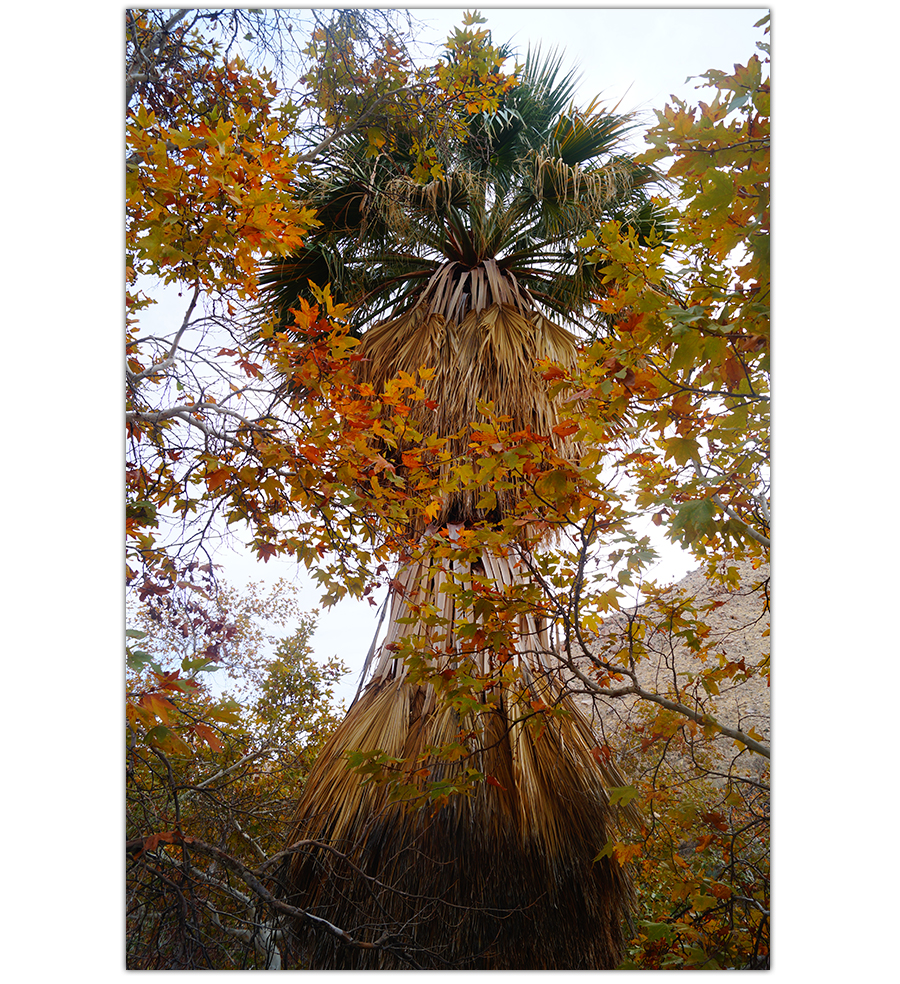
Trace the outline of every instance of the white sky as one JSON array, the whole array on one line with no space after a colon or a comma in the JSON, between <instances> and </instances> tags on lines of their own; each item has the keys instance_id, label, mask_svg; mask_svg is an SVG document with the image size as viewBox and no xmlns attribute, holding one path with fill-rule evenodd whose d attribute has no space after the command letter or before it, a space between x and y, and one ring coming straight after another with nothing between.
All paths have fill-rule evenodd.
<instances>
[{"instance_id":1,"label":"white sky","mask_svg":"<svg viewBox=\"0 0 900 984\"><path fill-rule=\"evenodd\" d=\"M769 8L639 8L531 7L475 7L486 18L494 44L512 41L521 62L529 46L540 45L543 53L555 47L564 53L563 68L576 67L582 80L576 98L583 105L599 93L610 106L621 100L622 111L661 109L672 93L686 99L694 99L696 82L686 83L687 76L697 76L712 68L730 70L735 63L744 63L756 51L755 42L764 39L762 30L753 28ZM435 37L442 37L461 23L466 8L411 8L414 14L434 29Z\"/></svg>"}]
</instances>

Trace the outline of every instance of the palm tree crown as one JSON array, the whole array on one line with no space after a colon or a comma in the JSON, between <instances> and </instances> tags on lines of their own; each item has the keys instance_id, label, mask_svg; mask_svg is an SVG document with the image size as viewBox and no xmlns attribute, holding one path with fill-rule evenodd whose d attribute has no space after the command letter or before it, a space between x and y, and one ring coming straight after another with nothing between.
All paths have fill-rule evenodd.
<instances>
[{"instance_id":1,"label":"palm tree crown","mask_svg":"<svg viewBox=\"0 0 900 984\"><path fill-rule=\"evenodd\" d=\"M560 74L561 58L529 51L518 85L508 92L496 114L477 114L470 119L466 139L437 147L444 178L422 185L409 176L414 159L402 149L411 145L412 134L398 136L398 150L371 159L364 140L345 141L328 164L328 173L306 180L297 191L317 212L321 227L309 234L303 250L290 259L273 263L262 281L283 318L298 296L308 295L308 281L331 284L334 295L357 306L357 328L362 330L387 314L398 314L420 303L449 320L507 300L575 324L601 288L596 269L583 261L574 243L601 219L615 218L646 231L663 220L646 193L655 173L621 153L621 141L633 124L633 118L603 109L598 98L582 111L569 105L576 81L573 73Z\"/></svg>"}]
</instances>

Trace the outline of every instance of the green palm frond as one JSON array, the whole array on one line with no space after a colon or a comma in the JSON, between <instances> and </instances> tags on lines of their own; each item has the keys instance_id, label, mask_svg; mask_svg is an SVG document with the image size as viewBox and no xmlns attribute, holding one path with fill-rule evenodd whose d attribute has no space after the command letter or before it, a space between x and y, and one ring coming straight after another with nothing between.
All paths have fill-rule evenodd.
<instances>
[{"instance_id":1,"label":"green palm frond","mask_svg":"<svg viewBox=\"0 0 900 984\"><path fill-rule=\"evenodd\" d=\"M533 49L529 48L522 76L522 84L511 91L509 101L523 121L528 132L537 135L545 135L550 131L558 117L563 114L571 104L579 79L573 68L561 76L563 54L554 48L543 56L539 45ZM540 144L536 141L529 144L529 149L537 150Z\"/></svg>"},{"instance_id":2,"label":"green palm frond","mask_svg":"<svg viewBox=\"0 0 900 984\"><path fill-rule=\"evenodd\" d=\"M624 138L636 125L631 117L602 111L596 100L585 112L574 112L560 117L552 130L546 151L571 166L595 160L616 150Z\"/></svg>"}]
</instances>

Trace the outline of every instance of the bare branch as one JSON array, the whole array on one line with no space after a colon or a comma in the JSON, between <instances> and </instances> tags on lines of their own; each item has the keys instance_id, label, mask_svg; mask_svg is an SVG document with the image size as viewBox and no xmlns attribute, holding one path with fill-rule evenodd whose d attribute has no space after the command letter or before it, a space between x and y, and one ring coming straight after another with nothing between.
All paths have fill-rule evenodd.
<instances>
[{"instance_id":1,"label":"bare branch","mask_svg":"<svg viewBox=\"0 0 900 984\"><path fill-rule=\"evenodd\" d=\"M200 289L199 284L195 284L189 305L181 325L163 361L148 368L138 373L132 373L126 369L126 379L132 386L146 378L160 373L171 367L174 363L177 351L181 338L189 326L191 316L198 300Z\"/></svg>"},{"instance_id":2,"label":"bare branch","mask_svg":"<svg viewBox=\"0 0 900 984\"><path fill-rule=\"evenodd\" d=\"M167 36L177 24L191 13L191 9L182 9L176 11L151 37L148 43L142 48L138 47L132 25L132 33L135 38L135 49L132 62L142 62L144 67L143 71L137 68L136 63L133 70L126 72L126 106L128 106L135 91L135 83L152 76L152 68L158 51ZM130 10L127 16L131 17Z\"/></svg>"},{"instance_id":3,"label":"bare branch","mask_svg":"<svg viewBox=\"0 0 900 984\"><path fill-rule=\"evenodd\" d=\"M362 949L383 949L389 938L385 935L372 942L355 939L351 934L321 917L282 901L273 895L252 871L239 861L217 847L176 831L171 831L169 835L172 843L185 845L197 852L213 858L238 877L263 901L282 914L288 916L310 922L349 945ZM140 838L126 842L126 853L139 856L144 850L144 845L151 838Z\"/></svg>"},{"instance_id":4,"label":"bare branch","mask_svg":"<svg viewBox=\"0 0 900 984\"><path fill-rule=\"evenodd\" d=\"M219 779L233 772L244 765L259 758L274 752L289 750L279 746L262 749L244 756L236 762L212 776L193 786L192 789L202 789Z\"/></svg>"}]
</instances>

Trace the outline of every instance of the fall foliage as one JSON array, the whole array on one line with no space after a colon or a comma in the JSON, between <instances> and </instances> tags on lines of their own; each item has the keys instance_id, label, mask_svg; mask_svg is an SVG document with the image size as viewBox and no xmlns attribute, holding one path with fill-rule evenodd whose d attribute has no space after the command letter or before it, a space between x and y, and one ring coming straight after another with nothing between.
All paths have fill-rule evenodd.
<instances>
[{"instance_id":1,"label":"fall foliage","mask_svg":"<svg viewBox=\"0 0 900 984\"><path fill-rule=\"evenodd\" d=\"M768 965L768 735L714 716L708 696L769 673L768 665L731 662L710 643L709 608L694 597L673 599L645 576L654 554L637 521L647 517L699 559L710 583L756 593L768 612L769 486L769 90L767 46L730 74L711 70L701 80L719 93L709 104L674 103L657 112L642 158L589 170L601 109L565 114L520 188L502 188L517 208L491 214L474 163L462 169L447 147L504 144L508 121L528 115L524 93L533 66L514 66L473 15L448 39L443 60L417 67L399 31L352 11L311 26L295 50L307 68L297 92L230 52L204 14L127 11L126 574L134 607L126 650L129 967L292 967L310 959L288 927L311 932L315 951L366 966L435 966L443 953L415 927L439 912L443 882L414 884L392 863L361 868L352 844L289 833L295 800L334 749L347 747L340 782L407 818L500 815L516 784L499 749L511 734L539 773L554 741L575 749L585 795L603 804L604 835L586 861L602 887L584 906L616 929L593 958L645 969ZM404 687L432 731L389 748L344 722L329 701L339 666L316 664L308 645L313 619L292 607L287 592L242 595L219 582L213 560L216 539L247 537L257 558L291 557L318 582L323 605L388 588L388 634L366 660L373 686L361 705ZM408 317L386 287L383 306L346 246L362 225L398 281L423 265L403 255L438 215L445 259ZM398 908L407 924L335 921L324 896L298 901L280 880L324 859L362 915L373 898L417 897ZM459 313L458 352L491 330L505 341L448 364L412 343ZM531 248L540 231L563 253L563 212L572 228L569 287L556 286ZM690 686L650 674L663 638L687 647L695 664ZM508 924L521 932L540 862L537 852L510 883ZM183 312L164 332L145 328L156 282L181 291ZM575 813L541 841L564 853L582 836ZM527 809L550 826L554 788L549 776ZM617 734L607 712L627 702L639 715ZM478 251L509 234L498 263ZM275 614L285 632L267 637L259 621ZM371 327L359 283L381 319ZM737 566L762 573L738 584ZM345 168L347 185L321 181ZM450 965L465 965L466 955L448 949ZM624 123L611 115L604 140ZM483 924L459 912L458 927ZM532 222L536 199L548 217ZM504 385L489 389L491 366ZM630 604L637 585L647 605Z\"/></svg>"}]
</instances>

